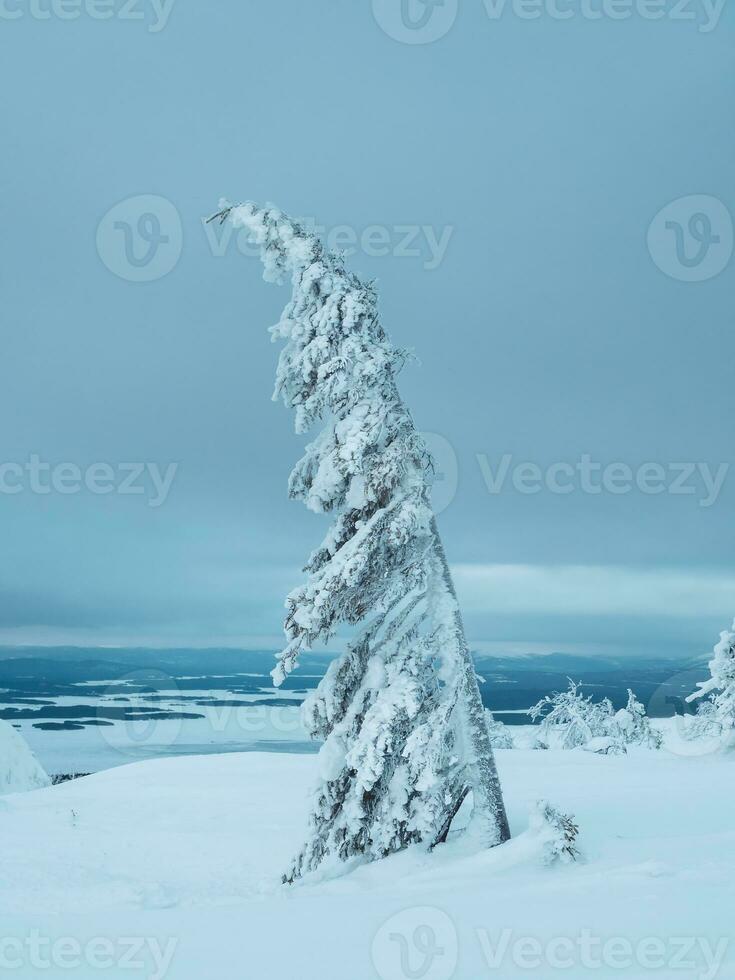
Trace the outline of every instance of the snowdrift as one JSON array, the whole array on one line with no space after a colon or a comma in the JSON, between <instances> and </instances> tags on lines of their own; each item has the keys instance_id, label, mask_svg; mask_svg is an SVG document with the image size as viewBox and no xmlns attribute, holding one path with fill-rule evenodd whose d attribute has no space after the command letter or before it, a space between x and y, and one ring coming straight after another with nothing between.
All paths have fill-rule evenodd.
<instances>
[{"instance_id":1,"label":"snowdrift","mask_svg":"<svg viewBox=\"0 0 735 980\"><path fill-rule=\"evenodd\" d=\"M126 937L138 937L140 970L122 972L149 980L200 980L204 977L266 977L306 980L467 980L565 977L724 979L735 976L732 910L735 905L735 764L731 756L683 757L668 751L631 750L627 756L603 756L585 751L498 750L498 763L509 808L513 840L491 851L477 852L462 837L427 854L417 849L335 876L282 887L278 878L301 843L316 764L313 756L248 753L162 759L128 765L37 792L7 796L0 804L0 910L7 953L19 962L13 977L99 978L100 936L113 957L123 956ZM581 829L579 863L545 867L540 839L529 826L529 815L541 796L576 817ZM29 936L48 938L39 962L63 940L73 967L33 968Z\"/></svg>"},{"instance_id":2,"label":"snowdrift","mask_svg":"<svg viewBox=\"0 0 735 980\"><path fill-rule=\"evenodd\" d=\"M0 718L0 795L39 789L50 785L50 779L23 738L9 723Z\"/></svg>"}]
</instances>

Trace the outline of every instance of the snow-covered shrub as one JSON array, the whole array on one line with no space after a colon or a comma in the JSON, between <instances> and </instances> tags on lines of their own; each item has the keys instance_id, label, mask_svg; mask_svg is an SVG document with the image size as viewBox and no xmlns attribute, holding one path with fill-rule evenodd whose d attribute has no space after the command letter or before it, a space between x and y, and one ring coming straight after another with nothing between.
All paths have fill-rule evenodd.
<instances>
[{"instance_id":1,"label":"snow-covered shrub","mask_svg":"<svg viewBox=\"0 0 735 980\"><path fill-rule=\"evenodd\" d=\"M607 698L597 702L593 701L591 696L585 696L579 691L583 684L569 680L569 690L546 696L529 710L529 715L534 721L541 717L541 729L544 740L565 749L580 747L599 754L626 754L628 745L640 745L656 749L661 747L662 737L651 725L643 705L629 689L627 707L615 712L611 701Z\"/></svg>"},{"instance_id":2,"label":"snow-covered shrub","mask_svg":"<svg viewBox=\"0 0 735 980\"><path fill-rule=\"evenodd\" d=\"M696 717L689 727L689 734L693 737L708 734L723 735L728 745L735 745L735 622L731 631L723 631L720 635L720 641L714 648L714 655L709 664L710 678L706 681L698 683L699 690L688 697L687 702L700 701Z\"/></svg>"},{"instance_id":3,"label":"snow-covered shrub","mask_svg":"<svg viewBox=\"0 0 735 980\"><path fill-rule=\"evenodd\" d=\"M332 527L306 563L307 580L287 597L285 627L287 644L272 675L277 686L296 666L300 653L317 642L325 643L346 623L362 630L305 701L302 717L311 736L324 742L320 755L320 779L313 798L310 837L283 880L289 881L317 868L324 859L377 858L419 841L431 844L444 835L461 799L472 789L473 823L488 847L508 839L509 829L478 685L449 568L431 506L432 463L395 380L408 354L392 344L381 323L375 287L346 270L343 256L326 251L317 237L275 208L246 204L224 207L217 217L245 229L260 247L267 281L280 282L290 276L293 294L271 336L285 343L279 358L274 396L295 410L297 433L323 425L290 475L289 494L315 512L333 515Z\"/></svg>"},{"instance_id":4,"label":"snow-covered shrub","mask_svg":"<svg viewBox=\"0 0 735 980\"><path fill-rule=\"evenodd\" d=\"M575 843L580 830L572 815L564 814L553 807L545 800L539 800L532 812L530 823L531 829L541 838L543 845L543 858L545 864L550 865L558 862L565 863L571 863L579 857L580 853Z\"/></svg>"},{"instance_id":5,"label":"snow-covered shrub","mask_svg":"<svg viewBox=\"0 0 735 980\"><path fill-rule=\"evenodd\" d=\"M51 781L20 733L4 720L0 720L0 795L11 793L28 791L49 786Z\"/></svg>"},{"instance_id":6,"label":"snow-covered shrub","mask_svg":"<svg viewBox=\"0 0 735 980\"><path fill-rule=\"evenodd\" d=\"M584 750L593 753L603 755L617 755L626 754L627 750L624 743L621 738L608 735L606 736L597 736L589 740L583 747Z\"/></svg>"},{"instance_id":7,"label":"snow-covered shrub","mask_svg":"<svg viewBox=\"0 0 735 980\"><path fill-rule=\"evenodd\" d=\"M491 744L494 749L510 749L514 748L514 741L511 733L505 724L495 719L490 711L486 709L485 714L486 722Z\"/></svg>"},{"instance_id":8,"label":"snow-covered shrub","mask_svg":"<svg viewBox=\"0 0 735 980\"><path fill-rule=\"evenodd\" d=\"M681 733L682 737L688 740L696 740L702 738L717 738L723 734L723 726L719 717L714 697L710 696L697 702L696 714L692 716L684 716Z\"/></svg>"},{"instance_id":9,"label":"snow-covered shrub","mask_svg":"<svg viewBox=\"0 0 735 980\"><path fill-rule=\"evenodd\" d=\"M537 734L537 729L524 726L513 732L513 748L524 750L546 750L550 747L547 742Z\"/></svg>"},{"instance_id":10,"label":"snow-covered shrub","mask_svg":"<svg viewBox=\"0 0 735 980\"><path fill-rule=\"evenodd\" d=\"M632 690L628 689L628 702L626 707L615 713L612 723L619 732L621 741L626 745L639 745L654 749L660 749L663 741L661 733L652 726L646 712L645 707L637 698Z\"/></svg>"},{"instance_id":11,"label":"snow-covered shrub","mask_svg":"<svg viewBox=\"0 0 735 980\"><path fill-rule=\"evenodd\" d=\"M562 692L556 692L543 698L528 711L529 715L534 722L541 717L541 733L545 741L549 742L552 737L557 736L550 744L556 744L565 749L582 747L595 737L610 735L610 723L613 713L613 707L608 698L600 702L594 702L590 696L586 697L580 693L581 682L574 682L569 677L569 690Z\"/></svg>"}]
</instances>

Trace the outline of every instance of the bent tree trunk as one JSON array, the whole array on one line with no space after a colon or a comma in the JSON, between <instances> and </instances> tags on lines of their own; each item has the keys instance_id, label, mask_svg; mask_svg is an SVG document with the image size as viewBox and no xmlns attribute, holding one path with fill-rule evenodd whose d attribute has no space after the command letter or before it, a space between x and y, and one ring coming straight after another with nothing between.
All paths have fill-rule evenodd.
<instances>
[{"instance_id":1,"label":"bent tree trunk","mask_svg":"<svg viewBox=\"0 0 735 980\"><path fill-rule=\"evenodd\" d=\"M490 740L476 673L467 642L462 618L451 573L435 518L432 523L436 557L440 565L445 588L454 601L452 633L459 670L459 686L457 704L455 710L458 714L458 730L467 760L466 785L461 791L462 800L468 786L473 792L472 827L488 848L510 839L510 830L493 751ZM448 823L442 830L444 839L449 829ZM449 821L457 814L455 810Z\"/></svg>"}]
</instances>

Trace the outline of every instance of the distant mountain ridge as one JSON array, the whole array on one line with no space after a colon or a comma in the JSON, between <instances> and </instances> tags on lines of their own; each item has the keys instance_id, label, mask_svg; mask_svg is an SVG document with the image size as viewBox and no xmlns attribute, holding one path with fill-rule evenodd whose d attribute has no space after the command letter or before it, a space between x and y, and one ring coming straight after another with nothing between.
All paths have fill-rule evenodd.
<instances>
[{"instance_id":1,"label":"distant mountain ridge","mask_svg":"<svg viewBox=\"0 0 735 980\"><path fill-rule=\"evenodd\" d=\"M152 703L158 691L175 690L183 706L188 700L186 691L226 691L230 694L276 696L269 674L275 662L274 651L227 648L196 649L110 648L44 647L0 648L0 702L0 718L13 719L28 715L31 700L35 700L39 718L64 716L71 718L90 713L70 704L62 711L51 702L41 703L38 699L86 696L104 698L136 691L146 694ZM674 659L631 659L558 653L502 656L483 654L475 655L476 669L482 680L483 703L497 713L509 712L514 723L526 718L523 712L547 693L566 689L569 677L582 683L596 700L607 696L617 708L626 704L628 687L659 717L682 710L685 698L706 675L706 657L685 661ZM283 695L304 695L317 685L334 656L321 652L303 655L299 668L282 684Z\"/></svg>"}]
</instances>

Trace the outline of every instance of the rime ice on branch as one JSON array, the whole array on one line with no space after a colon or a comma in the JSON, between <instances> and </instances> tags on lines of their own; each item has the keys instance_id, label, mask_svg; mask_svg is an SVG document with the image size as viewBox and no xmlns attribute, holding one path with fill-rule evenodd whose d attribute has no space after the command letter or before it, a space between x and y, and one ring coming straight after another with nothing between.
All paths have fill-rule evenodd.
<instances>
[{"instance_id":1,"label":"rime ice on branch","mask_svg":"<svg viewBox=\"0 0 735 980\"><path fill-rule=\"evenodd\" d=\"M569 690L545 696L527 712L533 721L541 719L541 729L547 748L551 738L562 749L585 747L608 754L625 753L629 745L638 745L654 749L662 748L662 736L651 724L644 707L629 688L627 706L615 712L611 701L607 698L597 702L581 693L582 684L569 680Z\"/></svg>"},{"instance_id":2,"label":"rime ice on branch","mask_svg":"<svg viewBox=\"0 0 735 980\"><path fill-rule=\"evenodd\" d=\"M508 825L480 695L449 570L430 504L431 460L395 384L407 352L393 346L381 325L375 288L346 269L341 256L326 251L318 239L277 209L246 204L224 207L215 217L245 228L261 249L265 280L279 282L289 275L293 294L271 335L285 344L280 354L274 395L295 411L297 433L307 432L319 421L323 427L290 474L289 493L313 511L334 514L332 527L306 564L307 580L288 595L285 630L288 642L272 675L277 686L296 667L299 654L317 642L327 642L342 624L359 625L361 630L344 655L333 662L317 690L304 702L304 721L312 737L325 741L319 755L320 780L314 795L309 838L283 880L292 881L328 860L375 859L419 841L430 846L446 838L452 820L470 789L473 794L473 826L487 847L509 838Z\"/></svg>"},{"instance_id":3,"label":"rime ice on branch","mask_svg":"<svg viewBox=\"0 0 735 980\"><path fill-rule=\"evenodd\" d=\"M707 721L712 729L717 729L725 735L728 747L735 747L735 623L733 623L732 631L721 631L719 643L715 646L712 659L709 664L710 678L706 681L697 683L699 690L687 698L688 703L704 698L699 707L703 719Z\"/></svg>"}]
</instances>

